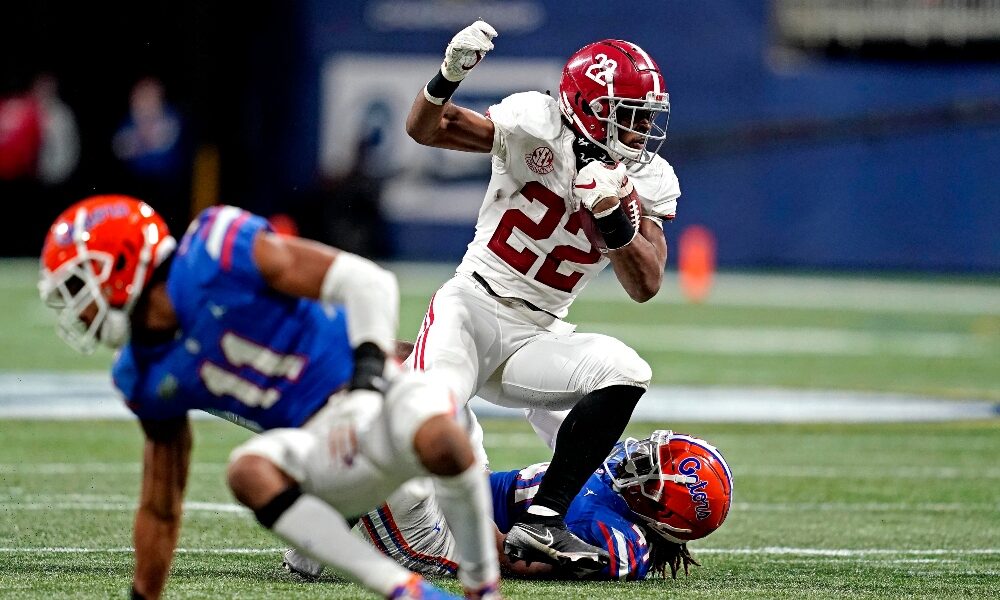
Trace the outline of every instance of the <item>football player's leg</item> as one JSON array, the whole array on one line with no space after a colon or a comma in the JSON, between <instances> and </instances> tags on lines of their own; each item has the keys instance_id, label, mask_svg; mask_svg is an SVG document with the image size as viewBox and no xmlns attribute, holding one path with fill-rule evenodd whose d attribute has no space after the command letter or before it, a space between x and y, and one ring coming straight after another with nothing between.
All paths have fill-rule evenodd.
<instances>
[{"instance_id":1,"label":"football player's leg","mask_svg":"<svg viewBox=\"0 0 1000 600\"><path fill-rule=\"evenodd\" d=\"M365 440L381 449L391 447L378 400L372 407L371 398L353 398L343 393L309 422L306 428L275 430L256 437L233 451L229 471L229 483L238 499L252 509L263 525L308 556L325 564L344 575L387 597L403 597L415 588L431 589L426 583L352 534L343 516L360 514L386 497L400 483L414 474L413 460L402 460L388 468L379 462L383 449L373 457L359 440Z\"/></svg>"},{"instance_id":2,"label":"football player's leg","mask_svg":"<svg viewBox=\"0 0 1000 600\"><path fill-rule=\"evenodd\" d=\"M562 550L545 541L565 537L563 518L571 501L586 480L600 465L622 433L636 404L648 385L651 375L650 367L633 350L616 339L596 334L546 334L537 337L513 354L504 367L497 385L487 386L479 392L485 398L503 404L557 410L571 408L558 430L552 462L525 519L513 529L507 540L514 551L541 551L551 559L573 561L578 568L590 564L597 569L607 561L607 554L578 540L568 539Z\"/></svg>"},{"instance_id":3,"label":"football player's leg","mask_svg":"<svg viewBox=\"0 0 1000 600\"><path fill-rule=\"evenodd\" d=\"M535 432L550 449L554 449L556 445L557 434L562 424L570 412L569 410L560 410L554 411L552 410L529 408L524 409L525 416Z\"/></svg>"},{"instance_id":4,"label":"football player's leg","mask_svg":"<svg viewBox=\"0 0 1000 600\"><path fill-rule=\"evenodd\" d=\"M491 494L487 474L478 460L469 439L469 433L459 424L462 413L443 385L424 373L409 372L395 380L386 397L388 420L392 437L397 447L411 445L413 453L423 470L432 476L438 504L455 539L456 553L460 558L459 578L470 597L488 597L497 592L499 577L499 566L493 530ZM443 400L449 403L447 413L441 410Z\"/></svg>"},{"instance_id":5,"label":"football player's leg","mask_svg":"<svg viewBox=\"0 0 1000 600\"><path fill-rule=\"evenodd\" d=\"M499 327L494 299L478 296L463 288L460 280L454 279L445 284L431 299L413 349L405 364L410 370L428 373L446 385L460 404L465 404L491 373L499 367L505 357L501 338L497 333Z\"/></svg>"},{"instance_id":6,"label":"football player's leg","mask_svg":"<svg viewBox=\"0 0 1000 600\"><path fill-rule=\"evenodd\" d=\"M412 574L352 535L341 512L313 493L303 490L302 485L307 479L306 470L303 466L310 456L319 454L320 439L303 430L276 430L259 436L235 450L232 456L228 473L229 484L238 500L253 510L259 522L308 556L330 566L346 576L387 597L409 583ZM367 470L376 473L368 466L353 471Z\"/></svg>"},{"instance_id":7,"label":"football player's leg","mask_svg":"<svg viewBox=\"0 0 1000 600\"><path fill-rule=\"evenodd\" d=\"M454 538L449 529L434 492L434 483L431 477L412 478L394 492L383 504L365 514L354 528L355 534L361 537L408 569L426 575L455 575L458 570Z\"/></svg>"}]
</instances>

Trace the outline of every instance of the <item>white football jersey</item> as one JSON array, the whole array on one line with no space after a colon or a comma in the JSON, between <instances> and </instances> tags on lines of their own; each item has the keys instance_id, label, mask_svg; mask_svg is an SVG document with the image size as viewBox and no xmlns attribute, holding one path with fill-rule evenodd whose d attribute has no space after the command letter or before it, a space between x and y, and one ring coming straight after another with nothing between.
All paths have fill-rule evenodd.
<instances>
[{"instance_id":1,"label":"white football jersey","mask_svg":"<svg viewBox=\"0 0 1000 600\"><path fill-rule=\"evenodd\" d=\"M577 171L573 147L574 133L563 121L555 99L537 92L513 94L490 108L487 114L497 128L492 159L492 176L478 218L475 235L457 271L469 275L475 272L485 278L497 294L526 300L559 317L565 317L574 298L610 261L591 244L582 228L580 212L573 212L571 190ZM631 167L628 174L642 203L643 214L658 221L674 215L680 190L673 168L659 155L649 165Z\"/></svg>"}]
</instances>

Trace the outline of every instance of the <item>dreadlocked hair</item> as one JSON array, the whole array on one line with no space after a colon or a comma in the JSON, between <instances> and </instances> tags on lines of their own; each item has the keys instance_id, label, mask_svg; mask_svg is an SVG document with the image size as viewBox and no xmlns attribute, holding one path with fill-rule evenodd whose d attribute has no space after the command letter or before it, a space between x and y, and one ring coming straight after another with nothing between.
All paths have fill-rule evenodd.
<instances>
[{"instance_id":1,"label":"dreadlocked hair","mask_svg":"<svg viewBox=\"0 0 1000 600\"><path fill-rule=\"evenodd\" d=\"M684 574L689 575L690 565L701 566L699 562L693 557L685 544L680 544L668 541L658 534L650 531L646 537L650 547L651 572L659 574L662 578L666 578L667 567L669 567L672 579L676 579L679 571L683 568Z\"/></svg>"}]
</instances>

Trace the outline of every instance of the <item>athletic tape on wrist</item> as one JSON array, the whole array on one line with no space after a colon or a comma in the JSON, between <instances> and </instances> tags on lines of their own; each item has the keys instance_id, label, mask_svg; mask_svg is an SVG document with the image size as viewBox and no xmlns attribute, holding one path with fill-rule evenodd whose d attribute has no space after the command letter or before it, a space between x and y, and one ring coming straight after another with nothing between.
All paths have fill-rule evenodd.
<instances>
[{"instance_id":1,"label":"athletic tape on wrist","mask_svg":"<svg viewBox=\"0 0 1000 600\"><path fill-rule=\"evenodd\" d=\"M428 83L424 89L424 96L430 102L438 105L442 105L447 102L457 89L460 81L452 81L446 78L440 70Z\"/></svg>"},{"instance_id":2,"label":"athletic tape on wrist","mask_svg":"<svg viewBox=\"0 0 1000 600\"><path fill-rule=\"evenodd\" d=\"M608 215L606 211L599 213L603 216L594 215L597 226L609 250L615 250L627 245L635 238L636 230L621 204L617 205Z\"/></svg>"}]
</instances>

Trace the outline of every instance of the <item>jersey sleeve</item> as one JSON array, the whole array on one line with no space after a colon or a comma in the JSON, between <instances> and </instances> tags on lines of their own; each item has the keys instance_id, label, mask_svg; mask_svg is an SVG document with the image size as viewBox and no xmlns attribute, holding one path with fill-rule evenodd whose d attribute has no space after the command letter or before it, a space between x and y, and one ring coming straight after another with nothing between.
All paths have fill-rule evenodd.
<instances>
[{"instance_id":1,"label":"jersey sleeve","mask_svg":"<svg viewBox=\"0 0 1000 600\"><path fill-rule=\"evenodd\" d=\"M143 381L152 374L141 374L130 346L126 346L117 356L112 367L112 380L128 409L141 420L164 420L182 416L187 412L187 408L179 403L167 401L154 395L150 395L145 390ZM161 385L169 384L169 379L163 377L164 381Z\"/></svg>"},{"instance_id":2,"label":"jersey sleeve","mask_svg":"<svg viewBox=\"0 0 1000 600\"><path fill-rule=\"evenodd\" d=\"M510 528L527 509L530 505L549 463L539 463L518 470L490 473L490 483L493 501L494 522L502 533L508 532Z\"/></svg>"},{"instance_id":3,"label":"jersey sleeve","mask_svg":"<svg viewBox=\"0 0 1000 600\"><path fill-rule=\"evenodd\" d=\"M508 149L522 138L528 137L544 140L552 140L560 135L561 122L557 104L554 99L538 92L523 92L506 97L499 103L491 106L485 115L493 122L495 128L493 149L494 167L501 168L507 164L509 157Z\"/></svg>"},{"instance_id":4,"label":"jersey sleeve","mask_svg":"<svg viewBox=\"0 0 1000 600\"><path fill-rule=\"evenodd\" d=\"M677 201L681 194L679 181L673 168L669 163L663 160L663 170L655 190L643 207L644 215L654 219L661 223L665 220L671 220L676 216L677 206Z\"/></svg>"},{"instance_id":5,"label":"jersey sleeve","mask_svg":"<svg viewBox=\"0 0 1000 600\"><path fill-rule=\"evenodd\" d=\"M253 245L258 232L271 230L269 224L263 218L233 206L216 206L203 211L189 229L182 241L177 254L188 268L187 272L203 285L220 284L229 287L235 286L252 289L263 287L265 283L253 257Z\"/></svg>"},{"instance_id":6,"label":"jersey sleeve","mask_svg":"<svg viewBox=\"0 0 1000 600\"><path fill-rule=\"evenodd\" d=\"M609 512L601 515L596 515L596 519L592 522L589 535L585 536L587 541L609 552L610 562L599 574L597 578L612 580L640 580L645 578L651 566L651 553L644 534L640 527L617 514Z\"/></svg>"}]
</instances>

